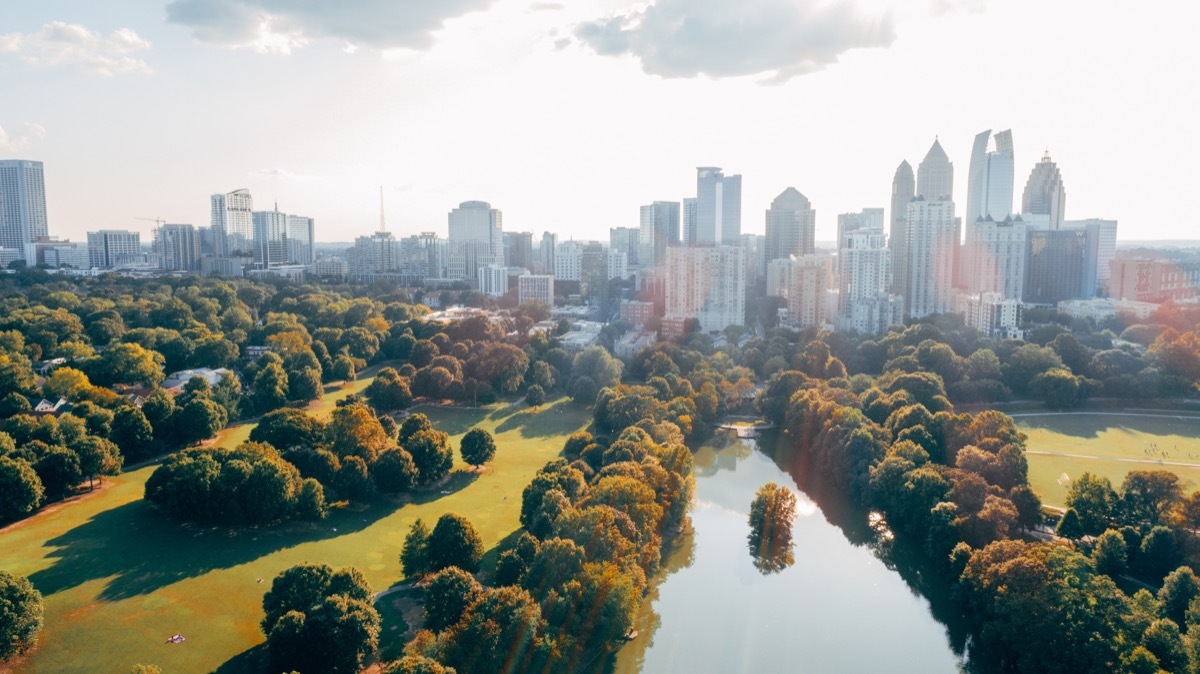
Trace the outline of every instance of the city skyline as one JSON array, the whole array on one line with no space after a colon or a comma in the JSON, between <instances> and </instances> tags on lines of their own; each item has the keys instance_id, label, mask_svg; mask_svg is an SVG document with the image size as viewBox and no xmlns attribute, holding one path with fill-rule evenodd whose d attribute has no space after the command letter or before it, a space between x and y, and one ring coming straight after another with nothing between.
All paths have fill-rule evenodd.
<instances>
[{"instance_id":1,"label":"city skyline","mask_svg":"<svg viewBox=\"0 0 1200 674\"><path fill-rule=\"evenodd\" d=\"M899 159L920 156L935 135L959 170L953 200L964 205L971 138L982 128L1014 129L1017 178L1022 180L1048 148L1072 189L1069 218L1106 217L1126 222L1142 238L1185 238L1191 234L1180 219L1136 196L1152 186L1132 165L1156 165L1153 190L1182 191L1188 183L1183 159L1198 149L1187 95L1170 80L1171 64L1191 56L1171 33L1186 26L1166 9L1131 14L1112 7L1091 8L1078 29L1064 30L1075 11L1033 3L939 3L940 13L923 3L859 2L840 19L848 27L823 45L803 29L814 7L790 2L777 27L764 28L762 19L783 4L764 0L730 7L658 1L659 14L722 24L740 18L753 27L742 43L729 34L713 55L686 46L688 35L653 33L669 29L614 0L584 1L567 7L523 2L464 2L420 10L346 7L347 21L323 33L290 2L273 3L269 13L250 0L229 3L250 13L260 11L278 31L263 35L231 13L221 25L196 22L203 0L148 1L103 9L72 1L15 7L0 38L0 86L27 94L0 109L0 156L45 161L50 230L79 241L87 230L134 229L150 237L144 217L203 226L208 224L208 195L247 188L261 201L315 218L319 239L348 241L376 230L379 185L385 186L389 228L399 236L444 230L444 212L461 201L486 200L505 212L509 231L572 231L579 238L602 238L611 227L637 227L640 205L693 195L695 166L720 166L744 177L742 232L763 233L760 213L781 190L793 185L818 205L817 240L833 239L837 214L887 205L887 185ZM955 83L986 73L990 90L1020 92L979 105L951 105L910 92L911 73L933 71ZM1085 35L1116 32L1148 39L1153 27L1155 49L1095 50ZM1001 53L979 47L1015 35L1039 48ZM762 31L776 31L798 45L773 54ZM1131 113L1126 100L1154 113L1153 125ZM967 99L966 88L949 84L949 96ZM380 38L397 21L410 29ZM290 100L290 106L257 106L268 100ZM654 52L655 37L674 49ZM884 102L907 100L901 111Z\"/></svg>"}]
</instances>

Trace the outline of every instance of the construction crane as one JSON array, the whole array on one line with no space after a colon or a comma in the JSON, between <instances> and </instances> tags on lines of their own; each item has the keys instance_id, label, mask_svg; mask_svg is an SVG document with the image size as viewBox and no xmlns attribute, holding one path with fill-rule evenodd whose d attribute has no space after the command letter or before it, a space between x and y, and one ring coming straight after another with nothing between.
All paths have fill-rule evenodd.
<instances>
[{"instance_id":1,"label":"construction crane","mask_svg":"<svg viewBox=\"0 0 1200 674\"><path fill-rule=\"evenodd\" d=\"M160 228L166 221L160 218L153 218L155 219L148 218L136 217L133 219L138 220L147 221L151 221L156 223L156 228Z\"/></svg>"}]
</instances>

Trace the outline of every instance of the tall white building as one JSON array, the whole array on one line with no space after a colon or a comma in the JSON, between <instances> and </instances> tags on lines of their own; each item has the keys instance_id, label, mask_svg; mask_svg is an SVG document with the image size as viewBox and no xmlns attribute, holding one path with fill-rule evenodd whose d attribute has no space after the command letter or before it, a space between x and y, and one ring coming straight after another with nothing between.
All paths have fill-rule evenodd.
<instances>
[{"instance_id":1,"label":"tall white building","mask_svg":"<svg viewBox=\"0 0 1200 674\"><path fill-rule=\"evenodd\" d=\"M393 235L389 232L375 232L370 236L365 236L356 238L354 247L349 250L347 262L348 274L352 276L359 276L400 271L400 260L399 247Z\"/></svg>"},{"instance_id":2,"label":"tall white building","mask_svg":"<svg viewBox=\"0 0 1200 674\"><path fill-rule=\"evenodd\" d=\"M26 245L48 236L48 228L43 163L39 161L15 160L0 160L0 248L13 249L17 259L25 259Z\"/></svg>"},{"instance_id":3,"label":"tall white building","mask_svg":"<svg viewBox=\"0 0 1200 674\"><path fill-rule=\"evenodd\" d=\"M538 251L538 268L543 274L552 275L555 273L555 250L558 243L558 234L544 231Z\"/></svg>"},{"instance_id":4,"label":"tall white building","mask_svg":"<svg viewBox=\"0 0 1200 674\"><path fill-rule=\"evenodd\" d=\"M240 189L226 194L215 194L211 196L211 225L213 233L215 249L218 257L226 257L235 252L248 252L252 251L253 233L253 202L250 192L246 189Z\"/></svg>"},{"instance_id":5,"label":"tall white building","mask_svg":"<svg viewBox=\"0 0 1200 674\"><path fill-rule=\"evenodd\" d=\"M161 262L161 268L165 270L178 271L197 271L200 267L200 239L192 224L165 224L155 230L153 247Z\"/></svg>"},{"instance_id":6,"label":"tall white building","mask_svg":"<svg viewBox=\"0 0 1200 674\"><path fill-rule=\"evenodd\" d=\"M694 241L695 245L729 245L736 246L740 243L741 227L741 202L742 180L741 175L725 176L719 167L698 167L697 172L697 188Z\"/></svg>"},{"instance_id":7,"label":"tall white building","mask_svg":"<svg viewBox=\"0 0 1200 674\"><path fill-rule=\"evenodd\" d=\"M640 250L637 263L647 266L661 266L665 264L667 248L680 242L680 202L657 201L640 208L639 237Z\"/></svg>"},{"instance_id":8,"label":"tall white building","mask_svg":"<svg viewBox=\"0 0 1200 674\"><path fill-rule=\"evenodd\" d=\"M287 254L289 262L296 264L309 265L315 263L315 224L313 218L295 215L288 215L286 230Z\"/></svg>"},{"instance_id":9,"label":"tall white building","mask_svg":"<svg viewBox=\"0 0 1200 674\"><path fill-rule=\"evenodd\" d=\"M837 236L835 242L835 248L840 251L845 245L847 236L861 232L876 232L882 234L886 231L884 209L880 208L865 208L857 213L844 213L838 215L837 226ZM835 272L840 266L840 256L835 262Z\"/></svg>"},{"instance_id":10,"label":"tall white building","mask_svg":"<svg viewBox=\"0 0 1200 674\"><path fill-rule=\"evenodd\" d=\"M482 294L494 297L501 297L507 293L508 289L508 268L503 265L494 264L481 267L478 272L479 282L479 289Z\"/></svg>"},{"instance_id":11,"label":"tall white building","mask_svg":"<svg viewBox=\"0 0 1200 674\"><path fill-rule=\"evenodd\" d=\"M795 256L811 255L815 250L815 229L816 213L807 197L793 187L789 187L774 199L765 216L765 252L764 256L767 261Z\"/></svg>"},{"instance_id":12,"label":"tall white building","mask_svg":"<svg viewBox=\"0 0 1200 674\"><path fill-rule=\"evenodd\" d=\"M100 268L111 268L123 262L122 258L127 258L141 254L140 233L123 230L101 230L97 232L89 232L87 236L90 266Z\"/></svg>"},{"instance_id":13,"label":"tall white building","mask_svg":"<svg viewBox=\"0 0 1200 674\"><path fill-rule=\"evenodd\" d=\"M972 295L995 293L1005 300L1019 300L1023 297L1027 254L1027 227L1021 217L1008 217L998 223L989 217L976 222L965 243L963 259L971 261L971 268L963 270L966 291Z\"/></svg>"},{"instance_id":14,"label":"tall white building","mask_svg":"<svg viewBox=\"0 0 1200 674\"><path fill-rule=\"evenodd\" d=\"M1024 189L1022 201L1022 218L1029 224L1036 222L1050 229L1060 229L1065 217L1065 204L1066 200L1065 187L1059 170L1046 151L1043 158L1033 169Z\"/></svg>"},{"instance_id":15,"label":"tall white building","mask_svg":"<svg viewBox=\"0 0 1200 674\"><path fill-rule=\"evenodd\" d=\"M286 264L289 260L287 241L288 215L277 210L269 211L256 211L252 213L253 233L253 254L256 266L260 269Z\"/></svg>"},{"instance_id":16,"label":"tall white building","mask_svg":"<svg viewBox=\"0 0 1200 674\"><path fill-rule=\"evenodd\" d=\"M492 208L489 203L480 201L468 201L462 203L448 214L449 240L449 277L477 281L478 268L492 264L504 265L503 230L503 220L501 211Z\"/></svg>"},{"instance_id":17,"label":"tall white building","mask_svg":"<svg viewBox=\"0 0 1200 674\"><path fill-rule=\"evenodd\" d=\"M697 237L698 199L694 198L684 198L682 202L681 215L681 242L685 245L697 245Z\"/></svg>"},{"instance_id":18,"label":"tall white building","mask_svg":"<svg viewBox=\"0 0 1200 674\"><path fill-rule=\"evenodd\" d=\"M917 196L907 206L905 251L908 265L908 277L902 292L906 318L920 318L933 314L950 312L953 308L954 259L958 244L956 237L957 226L953 201L929 201Z\"/></svg>"},{"instance_id":19,"label":"tall white building","mask_svg":"<svg viewBox=\"0 0 1200 674\"><path fill-rule=\"evenodd\" d=\"M964 218L969 229L974 222L985 219L989 216L995 221L1001 221L1012 215L1014 188L1014 162L1012 134L1010 130L999 132L993 136L990 129L977 135L974 142L969 172L967 209ZM989 150L989 141L994 137L994 149Z\"/></svg>"},{"instance_id":20,"label":"tall white building","mask_svg":"<svg viewBox=\"0 0 1200 674\"><path fill-rule=\"evenodd\" d=\"M667 249L666 314L664 324L670 321L676 323L693 318L698 320L703 331L719 331L730 325L742 325L745 321L745 301L746 289L743 251L738 246L714 246L710 247L674 247Z\"/></svg>"},{"instance_id":21,"label":"tall white building","mask_svg":"<svg viewBox=\"0 0 1200 674\"><path fill-rule=\"evenodd\" d=\"M832 284L832 273L833 257L826 255L808 255L773 260L767 263L767 295L784 298L787 302L787 315L791 326L801 328L827 324L829 316L829 297Z\"/></svg>"},{"instance_id":22,"label":"tall white building","mask_svg":"<svg viewBox=\"0 0 1200 674\"><path fill-rule=\"evenodd\" d=\"M891 292L892 284L891 251L887 248L881 222L879 229L854 231L841 238L838 253L838 298L837 325L840 329L857 331L862 334L873 335L885 332L891 325L903 322L903 300Z\"/></svg>"},{"instance_id":23,"label":"tall white building","mask_svg":"<svg viewBox=\"0 0 1200 674\"><path fill-rule=\"evenodd\" d=\"M536 301L550 307L554 307L554 277L550 275L537 275L525 274L518 277L518 300L520 304Z\"/></svg>"},{"instance_id":24,"label":"tall white building","mask_svg":"<svg viewBox=\"0 0 1200 674\"><path fill-rule=\"evenodd\" d=\"M439 238L434 232L424 232L418 235L406 237L399 242L400 254L400 269L403 273L419 279L436 278L446 278L448 263L448 244L446 240Z\"/></svg>"},{"instance_id":25,"label":"tall white building","mask_svg":"<svg viewBox=\"0 0 1200 674\"><path fill-rule=\"evenodd\" d=\"M892 252L893 272L893 292L903 295L908 285L907 207L916 195L916 184L914 174L910 164L905 159L898 167L894 176L890 201L889 248Z\"/></svg>"},{"instance_id":26,"label":"tall white building","mask_svg":"<svg viewBox=\"0 0 1200 674\"><path fill-rule=\"evenodd\" d=\"M916 194L925 197L928 201L941 200L953 200L953 166L937 138L918 167L916 189Z\"/></svg>"}]
</instances>

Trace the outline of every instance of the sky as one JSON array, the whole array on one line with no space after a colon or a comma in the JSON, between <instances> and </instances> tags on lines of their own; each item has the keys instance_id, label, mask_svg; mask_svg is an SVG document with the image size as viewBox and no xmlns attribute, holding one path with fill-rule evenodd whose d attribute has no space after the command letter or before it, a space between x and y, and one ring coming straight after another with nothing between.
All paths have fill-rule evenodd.
<instances>
[{"instance_id":1,"label":"sky","mask_svg":"<svg viewBox=\"0 0 1200 674\"><path fill-rule=\"evenodd\" d=\"M955 200L963 211L971 141L983 129L1012 129L1016 156L1016 207L1029 172L1047 149L1062 171L1067 193L1066 218L1117 218L1121 239L1199 239L1195 219L1179 209L1200 176L1200 93L1193 31L1200 9L1177 0L655 0L343 0L334 3L303 0L41 0L7 3L0 27L0 157L44 161L50 234L81 241L87 231L110 227L151 233L152 219L208 225L210 194L248 187L257 207L314 217L320 241L347 241L378 229L381 186L388 228L400 237L426 230L446 234L447 212L462 201L484 200L503 211L505 231L557 231L562 239L607 239L609 227L637 227L640 205L695 195L695 166L718 166L743 177L743 232L762 232L769 202L790 185L808 196L817 211L817 240L833 240L837 214L888 205L893 172L903 159L916 166L937 137L955 164Z\"/></svg>"}]
</instances>

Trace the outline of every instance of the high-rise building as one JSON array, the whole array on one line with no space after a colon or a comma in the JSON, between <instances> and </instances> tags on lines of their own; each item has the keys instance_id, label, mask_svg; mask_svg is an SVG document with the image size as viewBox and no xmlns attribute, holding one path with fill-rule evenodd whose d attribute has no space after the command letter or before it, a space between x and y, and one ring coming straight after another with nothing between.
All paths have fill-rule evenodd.
<instances>
[{"instance_id":1,"label":"high-rise building","mask_svg":"<svg viewBox=\"0 0 1200 674\"><path fill-rule=\"evenodd\" d=\"M313 218L295 215L287 215L286 237L287 253L288 261L294 264L309 265L315 263L315 223Z\"/></svg>"},{"instance_id":2,"label":"high-rise building","mask_svg":"<svg viewBox=\"0 0 1200 674\"><path fill-rule=\"evenodd\" d=\"M253 229L253 202L250 192L244 188L225 194L215 194L211 196L211 223L217 257L225 257L237 253L248 253L252 251Z\"/></svg>"},{"instance_id":3,"label":"high-rise building","mask_svg":"<svg viewBox=\"0 0 1200 674\"><path fill-rule=\"evenodd\" d=\"M276 209L271 211L252 211L253 235L253 254L256 266L260 269L286 264L289 260L287 240L288 216Z\"/></svg>"},{"instance_id":4,"label":"high-rise building","mask_svg":"<svg viewBox=\"0 0 1200 674\"><path fill-rule=\"evenodd\" d=\"M789 187L774 199L765 216L765 228L766 236L764 256L767 262L792 256L802 256L811 255L815 250L815 211L807 198L793 187Z\"/></svg>"},{"instance_id":5,"label":"high-rise building","mask_svg":"<svg viewBox=\"0 0 1200 674\"><path fill-rule=\"evenodd\" d=\"M390 232L380 231L368 236L357 237L353 248L348 251L347 267L349 276L359 276L400 271L400 262L399 247L394 237Z\"/></svg>"},{"instance_id":6,"label":"high-rise building","mask_svg":"<svg viewBox=\"0 0 1200 674\"><path fill-rule=\"evenodd\" d=\"M964 245L963 259L971 261L971 268L963 271L965 287L969 295L998 294L1003 300L1020 300L1023 296L1027 247L1027 227L1020 216L1006 218L1002 221L993 221L990 216L976 223Z\"/></svg>"},{"instance_id":7,"label":"high-rise building","mask_svg":"<svg viewBox=\"0 0 1200 674\"><path fill-rule=\"evenodd\" d=\"M216 250L213 229L211 226L201 226L196 228L198 236L200 240L202 256L216 256Z\"/></svg>"},{"instance_id":8,"label":"high-rise building","mask_svg":"<svg viewBox=\"0 0 1200 674\"><path fill-rule=\"evenodd\" d=\"M639 228L618 227L610 229L609 246L611 250L625 253L628 264L633 265L639 264L640 232Z\"/></svg>"},{"instance_id":9,"label":"high-rise building","mask_svg":"<svg viewBox=\"0 0 1200 674\"><path fill-rule=\"evenodd\" d=\"M503 232L506 266L511 267L516 267L530 269L534 268L533 243L533 232Z\"/></svg>"},{"instance_id":10,"label":"high-rise building","mask_svg":"<svg viewBox=\"0 0 1200 674\"><path fill-rule=\"evenodd\" d=\"M518 277L518 303L523 304L530 302L539 302L549 307L554 307L554 277L550 275L537 275L525 274Z\"/></svg>"},{"instance_id":11,"label":"high-rise building","mask_svg":"<svg viewBox=\"0 0 1200 674\"><path fill-rule=\"evenodd\" d=\"M893 274L893 291L897 294L903 295L908 285L907 207L916 195L916 186L914 174L910 164L903 160L895 172L892 188L890 204L889 248L892 252Z\"/></svg>"},{"instance_id":12,"label":"high-rise building","mask_svg":"<svg viewBox=\"0 0 1200 674\"><path fill-rule=\"evenodd\" d=\"M953 201L953 166L937 138L918 167L916 189L917 195L924 196L928 201L947 200Z\"/></svg>"},{"instance_id":13,"label":"high-rise building","mask_svg":"<svg viewBox=\"0 0 1200 674\"><path fill-rule=\"evenodd\" d=\"M432 232L424 232L420 234L407 237L399 241L400 259L399 267L401 272L416 279L446 278L448 263L448 243Z\"/></svg>"},{"instance_id":14,"label":"high-rise building","mask_svg":"<svg viewBox=\"0 0 1200 674\"><path fill-rule=\"evenodd\" d=\"M829 315L829 291L832 284L832 255L807 255L776 259L767 263L767 295L784 298L787 303L787 317L793 327L801 328L827 324Z\"/></svg>"},{"instance_id":15,"label":"high-rise building","mask_svg":"<svg viewBox=\"0 0 1200 674\"><path fill-rule=\"evenodd\" d=\"M736 246L740 243L741 227L741 185L742 179L741 175L724 176L722 169L715 167L698 167L697 172L697 197L694 245L729 245Z\"/></svg>"},{"instance_id":16,"label":"high-rise building","mask_svg":"<svg viewBox=\"0 0 1200 674\"><path fill-rule=\"evenodd\" d=\"M105 269L114 267L125 262L123 259L141 254L140 233L122 230L101 230L97 232L89 232L87 236L90 262L90 266Z\"/></svg>"},{"instance_id":17,"label":"high-rise building","mask_svg":"<svg viewBox=\"0 0 1200 674\"><path fill-rule=\"evenodd\" d=\"M48 227L43 163L39 161L15 160L0 160L0 248L15 249L17 259L24 259L26 245L48 236Z\"/></svg>"},{"instance_id":18,"label":"high-rise building","mask_svg":"<svg viewBox=\"0 0 1200 674\"><path fill-rule=\"evenodd\" d=\"M1022 217L1028 224L1051 229L1059 229L1062 225L1065 215L1065 188L1059 168L1051 159L1047 151L1042 159L1033 169L1025 187L1022 200Z\"/></svg>"},{"instance_id":19,"label":"high-rise building","mask_svg":"<svg viewBox=\"0 0 1200 674\"><path fill-rule=\"evenodd\" d=\"M161 260L161 268L165 270L180 271L197 271L200 267L200 241L194 226L190 224L165 224L155 229L153 247L155 252Z\"/></svg>"},{"instance_id":20,"label":"high-rise building","mask_svg":"<svg viewBox=\"0 0 1200 674\"><path fill-rule=\"evenodd\" d=\"M668 249L665 295L666 301L664 327L669 333L677 330L687 319L697 319L703 331L719 331L730 325L742 325L745 321L745 276L743 251L738 246L713 246L709 247L673 247Z\"/></svg>"},{"instance_id":21,"label":"high-rise building","mask_svg":"<svg viewBox=\"0 0 1200 674\"><path fill-rule=\"evenodd\" d=\"M861 334L874 335L886 332L890 326L903 321L903 301L892 293L891 251L887 249L881 221L878 229L864 229L847 233L839 240L838 261L838 299L837 324L840 329L857 331Z\"/></svg>"},{"instance_id":22,"label":"high-rise building","mask_svg":"<svg viewBox=\"0 0 1200 674\"><path fill-rule=\"evenodd\" d=\"M640 226L638 263L642 265L655 266L665 266L667 248L680 242L680 202L657 201L640 208Z\"/></svg>"},{"instance_id":23,"label":"high-rise building","mask_svg":"<svg viewBox=\"0 0 1200 674\"><path fill-rule=\"evenodd\" d=\"M478 268L492 264L504 265L502 215L498 209L493 209L489 203L480 201L466 201L449 213L449 278L467 279L473 283L478 280Z\"/></svg>"},{"instance_id":24,"label":"high-rise building","mask_svg":"<svg viewBox=\"0 0 1200 674\"><path fill-rule=\"evenodd\" d=\"M482 294L494 297L503 297L508 291L508 268L503 265L495 264L481 267L478 271L478 275L479 289Z\"/></svg>"},{"instance_id":25,"label":"high-rise building","mask_svg":"<svg viewBox=\"0 0 1200 674\"><path fill-rule=\"evenodd\" d=\"M968 180L967 209L964 218L969 230L974 223L990 216L994 221L1001 221L1012 215L1014 187L1014 167L1013 144L1011 131L998 132L994 136L994 150L989 150L989 142L993 137L990 129L977 135L974 142Z\"/></svg>"},{"instance_id":26,"label":"high-rise building","mask_svg":"<svg viewBox=\"0 0 1200 674\"><path fill-rule=\"evenodd\" d=\"M766 239L764 235L744 233L741 238L741 246L746 255L745 265L747 276L747 282L750 287L755 287L759 280L765 278L767 261L766 254Z\"/></svg>"},{"instance_id":27,"label":"high-rise building","mask_svg":"<svg viewBox=\"0 0 1200 674\"><path fill-rule=\"evenodd\" d=\"M1097 288L1096 276L1097 270L1098 241L1085 229L1036 230L1028 232L1028 256L1026 268L1026 279L1023 299L1026 303L1033 304L1055 305L1061 301L1092 298Z\"/></svg>"},{"instance_id":28,"label":"high-rise building","mask_svg":"<svg viewBox=\"0 0 1200 674\"><path fill-rule=\"evenodd\" d=\"M697 198L684 198L682 202L681 217L682 226L681 241L684 245L696 245L698 241L697 238L697 224L699 203Z\"/></svg>"},{"instance_id":29,"label":"high-rise building","mask_svg":"<svg viewBox=\"0 0 1200 674\"><path fill-rule=\"evenodd\" d=\"M1117 220L1093 219L1066 221L1062 223L1061 229L1086 230L1096 250L1096 269L1095 274L1097 287L1096 291L1101 294L1107 294L1111 276L1110 264L1115 257L1118 225Z\"/></svg>"},{"instance_id":30,"label":"high-rise building","mask_svg":"<svg viewBox=\"0 0 1200 674\"><path fill-rule=\"evenodd\" d=\"M861 232L876 232L882 235L885 231L884 220L884 208L865 208L860 212L839 214L837 224L837 237L835 241L835 248L840 251L845 245L847 236ZM840 265L840 260L835 260L835 271Z\"/></svg>"},{"instance_id":31,"label":"high-rise building","mask_svg":"<svg viewBox=\"0 0 1200 674\"><path fill-rule=\"evenodd\" d=\"M910 202L907 209L905 250L908 266L906 283L902 293L906 318L918 318L951 311L953 306L954 261L958 243L955 237L957 228L953 201L928 201L918 196Z\"/></svg>"}]
</instances>

